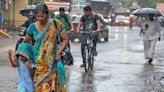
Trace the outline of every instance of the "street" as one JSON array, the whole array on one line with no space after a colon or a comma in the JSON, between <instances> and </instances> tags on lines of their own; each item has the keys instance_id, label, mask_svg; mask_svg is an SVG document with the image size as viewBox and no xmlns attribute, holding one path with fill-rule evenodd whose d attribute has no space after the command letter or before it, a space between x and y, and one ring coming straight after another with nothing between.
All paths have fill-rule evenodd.
<instances>
[{"instance_id":1,"label":"street","mask_svg":"<svg viewBox=\"0 0 164 92\"><path fill-rule=\"evenodd\" d=\"M107 42L103 42L98 44L97 48L98 54L99 55L95 57L96 60L94 64L94 68L93 72L87 73L86 74L84 68L80 68L80 64L82 63L81 52L79 43L71 43L71 51L73 55L75 61L73 66L66 66L66 68L68 79L68 85L67 92L164 92L164 45L163 47L164 41L164 30L162 33L161 41L157 43L154 58L154 62L153 60L152 65L146 63L144 57L143 44L142 37L140 37L139 33L140 29L137 27L133 27L132 30L127 27L119 26L121 27L109 27L109 41ZM16 42L16 36L12 39L0 37L0 82L0 92L16 92L17 86L17 68L12 68L9 61L7 52L9 48L15 49L14 48L14 46Z\"/></svg>"}]
</instances>

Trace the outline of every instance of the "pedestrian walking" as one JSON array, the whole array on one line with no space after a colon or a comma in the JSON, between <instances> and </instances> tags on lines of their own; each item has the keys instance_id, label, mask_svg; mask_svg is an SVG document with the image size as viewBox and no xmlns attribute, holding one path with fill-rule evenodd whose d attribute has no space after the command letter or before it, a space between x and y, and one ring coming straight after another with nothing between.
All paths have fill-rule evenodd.
<instances>
[{"instance_id":1,"label":"pedestrian walking","mask_svg":"<svg viewBox=\"0 0 164 92\"><path fill-rule=\"evenodd\" d=\"M115 14L112 14L111 17L111 26L113 26L116 18Z\"/></svg>"},{"instance_id":2,"label":"pedestrian walking","mask_svg":"<svg viewBox=\"0 0 164 92\"><path fill-rule=\"evenodd\" d=\"M53 20L52 21L49 17L48 18L49 14L48 8L46 4L39 4L38 6L37 4L35 11L36 17L38 21L35 22L31 24L27 30L27 34L25 38L24 42L28 41L32 38L34 38L35 42L34 49L34 53L33 57L35 62L36 69L34 77L35 91L36 92L65 92L66 90L66 84L67 80L66 78L65 69L61 59L61 54L68 44L68 39L66 31L63 30L63 26L61 21L57 19ZM60 36L62 40L62 42L60 46L59 46L57 37ZM55 22L58 28L55 28L54 22Z\"/></svg>"},{"instance_id":3,"label":"pedestrian walking","mask_svg":"<svg viewBox=\"0 0 164 92\"><path fill-rule=\"evenodd\" d=\"M27 43L23 43L22 44L21 43L15 53L14 55L12 51L13 50L9 50L8 52L10 61L12 66L14 67L18 67L18 77L19 75L18 87L17 92L34 92L34 88L33 77L35 69L34 64L34 62L32 58L33 56L33 49L32 45L31 45Z\"/></svg>"},{"instance_id":4,"label":"pedestrian walking","mask_svg":"<svg viewBox=\"0 0 164 92\"><path fill-rule=\"evenodd\" d=\"M149 14L149 16L147 17L145 17L145 19L143 23L141 25L141 32L143 35L143 39L144 49L145 59L148 59L148 61L150 64L153 60L154 52L157 40L160 41L161 37L161 33L160 30L161 32L161 27L159 22L158 21L154 19L154 14Z\"/></svg>"},{"instance_id":5,"label":"pedestrian walking","mask_svg":"<svg viewBox=\"0 0 164 92\"><path fill-rule=\"evenodd\" d=\"M131 15L129 19L130 22L129 27L131 29L132 29L134 21L134 19L132 15Z\"/></svg>"}]
</instances>

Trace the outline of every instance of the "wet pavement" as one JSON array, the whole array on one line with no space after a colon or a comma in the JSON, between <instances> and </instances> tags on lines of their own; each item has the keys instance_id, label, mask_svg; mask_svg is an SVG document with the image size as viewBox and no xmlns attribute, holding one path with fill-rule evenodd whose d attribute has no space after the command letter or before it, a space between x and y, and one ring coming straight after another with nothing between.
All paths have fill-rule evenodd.
<instances>
[{"instance_id":1,"label":"wet pavement","mask_svg":"<svg viewBox=\"0 0 164 92\"><path fill-rule=\"evenodd\" d=\"M17 70L16 68L12 68L9 62L7 50L8 52L8 49L14 49L14 44L16 43L16 39L15 37L11 39L9 38L5 38L1 36L0 39L0 92L16 92L17 84L17 79L18 81L17 74Z\"/></svg>"},{"instance_id":2,"label":"wet pavement","mask_svg":"<svg viewBox=\"0 0 164 92\"><path fill-rule=\"evenodd\" d=\"M79 67L82 62L80 48L80 44L78 43L71 43L71 50L75 61L73 66L68 66L66 67L67 71L68 81L68 91L66 92L164 92L164 45L163 47L164 41L164 33L160 42L157 42L154 58L153 64L151 65L147 64L144 58L143 46L142 37L139 36L139 28L134 26L133 30L131 30L126 27L109 27L109 32L110 30L109 37L109 42L99 43L97 48L98 52L98 56L95 57L96 60L94 64L94 68L93 72L87 73L85 73L84 69ZM0 41L0 76L1 74L0 81L1 81L0 86L0 92L16 92L17 82L17 69L12 68L9 63L7 56L7 49L12 48L14 48L14 44L16 40L17 39L5 39ZM1 44L3 43L4 45Z\"/></svg>"}]
</instances>

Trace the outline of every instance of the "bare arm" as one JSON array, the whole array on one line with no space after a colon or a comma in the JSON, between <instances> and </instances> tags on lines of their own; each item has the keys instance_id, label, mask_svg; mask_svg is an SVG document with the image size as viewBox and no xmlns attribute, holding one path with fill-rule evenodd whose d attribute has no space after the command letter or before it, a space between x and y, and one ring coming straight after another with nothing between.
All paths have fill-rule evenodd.
<instances>
[{"instance_id":1,"label":"bare arm","mask_svg":"<svg viewBox=\"0 0 164 92\"><path fill-rule=\"evenodd\" d=\"M58 51L58 54L61 54L64 49L65 49L69 42L68 37L66 31L62 31L60 34L60 36L62 40L61 46Z\"/></svg>"},{"instance_id":2,"label":"bare arm","mask_svg":"<svg viewBox=\"0 0 164 92\"><path fill-rule=\"evenodd\" d=\"M80 29L82 25L82 24L81 20L78 24L77 29L77 30L75 31L80 32Z\"/></svg>"},{"instance_id":3,"label":"bare arm","mask_svg":"<svg viewBox=\"0 0 164 92\"><path fill-rule=\"evenodd\" d=\"M12 50L10 50L8 51L9 57L10 62L12 66L13 67L17 67L19 64L17 60L15 54L13 57L12 52Z\"/></svg>"},{"instance_id":4,"label":"bare arm","mask_svg":"<svg viewBox=\"0 0 164 92\"><path fill-rule=\"evenodd\" d=\"M26 31L26 35L24 40L23 43L30 41L33 37L32 38L33 32L33 27L37 28L37 22L35 22L35 23L30 25Z\"/></svg>"},{"instance_id":5,"label":"bare arm","mask_svg":"<svg viewBox=\"0 0 164 92\"><path fill-rule=\"evenodd\" d=\"M66 47L68 45L69 41L67 34L67 32L63 30L63 26L61 22L57 20L56 19L54 23L57 22L59 23L56 25L58 28L58 30L57 30L60 36L61 40L61 45L57 53L56 54L55 58L58 62L59 59L61 59L61 55L63 51Z\"/></svg>"},{"instance_id":6,"label":"bare arm","mask_svg":"<svg viewBox=\"0 0 164 92\"><path fill-rule=\"evenodd\" d=\"M99 32L100 30L100 20L98 20L96 21L97 25L97 30L95 31Z\"/></svg>"},{"instance_id":7,"label":"bare arm","mask_svg":"<svg viewBox=\"0 0 164 92\"><path fill-rule=\"evenodd\" d=\"M25 40L24 38L23 43L28 42L31 38L32 37L27 34L25 37Z\"/></svg>"},{"instance_id":8,"label":"bare arm","mask_svg":"<svg viewBox=\"0 0 164 92\"><path fill-rule=\"evenodd\" d=\"M71 31L75 31L74 28L74 26L71 19L70 18L69 23L71 27Z\"/></svg>"}]
</instances>

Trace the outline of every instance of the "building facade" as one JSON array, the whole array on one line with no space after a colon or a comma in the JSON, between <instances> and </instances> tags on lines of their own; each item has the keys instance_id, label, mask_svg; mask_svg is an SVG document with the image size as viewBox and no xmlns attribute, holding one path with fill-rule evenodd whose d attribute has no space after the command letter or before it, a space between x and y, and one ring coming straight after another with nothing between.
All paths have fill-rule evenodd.
<instances>
[{"instance_id":1,"label":"building facade","mask_svg":"<svg viewBox=\"0 0 164 92\"><path fill-rule=\"evenodd\" d=\"M20 10L21 10L26 6L29 4L35 4L41 2L48 1L46 0L0 0L1 5L0 10L1 13L2 11L1 15L2 13L2 22L3 26L7 27L10 26L18 27L23 24L26 19L27 21L27 17L23 16L20 14Z\"/></svg>"}]
</instances>

